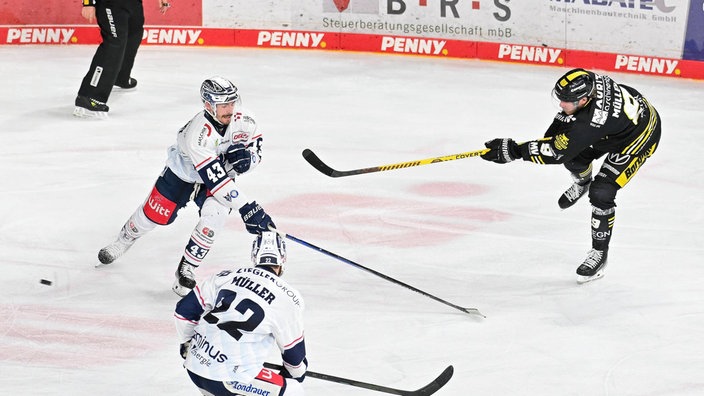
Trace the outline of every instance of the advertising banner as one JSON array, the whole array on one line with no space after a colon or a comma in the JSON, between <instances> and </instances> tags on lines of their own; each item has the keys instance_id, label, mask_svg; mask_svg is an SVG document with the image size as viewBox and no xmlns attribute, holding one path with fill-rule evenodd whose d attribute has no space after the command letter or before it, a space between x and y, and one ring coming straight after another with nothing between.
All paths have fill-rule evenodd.
<instances>
[{"instance_id":1,"label":"advertising banner","mask_svg":"<svg viewBox=\"0 0 704 396\"><path fill-rule=\"evenodd\" d=\"M144 4L147 21L142 42L147 45L204 46L228 46L359 51L423 56L495 60L509 62L592 68L642 74L704 79L704 0L679 1L675 0L296 0L175 0L166 15L158 14L157 1L147 0ZM87 25L80 15L80 3L68 9L64 0L45 0L41 12L21 3L0 0L0 44L20 45L35 44L99 44L101 39L97 25Z\"/></svg>"},{"instance_id":2,"label":"advertising banner","mask_svg":"<svg viewBox=\"0 0 704 396\"><path fill-rule=\"evenodd\" d=\"M204 25L209 26L251 29L284 29L344 33L379 34L542 46L593 51L615 52L674 58L681 56L689 7L687 2L672 0L537 0L526 1L492 0L293 0L286 2L271 0L235 0L227 1L205 0Z\"/></svg>"},{"instance_id":3,"label":"advertising banner","mask_svg":"<svg viewBox=\"0 0 704 396\"><path fill-rule=\"evenodd\" d=\"M0 25L79 25L89 23L81 16L82 2L78 0L69 1L65 0L50 0L34 3L10 0L0 0ZM174 0L179 4L173 7L163 16L159 11L157 0L144 0L143 5L145 16L145 24L150 25L197 26L202 26L202 0Z\"/></svg>"}]
</instances>

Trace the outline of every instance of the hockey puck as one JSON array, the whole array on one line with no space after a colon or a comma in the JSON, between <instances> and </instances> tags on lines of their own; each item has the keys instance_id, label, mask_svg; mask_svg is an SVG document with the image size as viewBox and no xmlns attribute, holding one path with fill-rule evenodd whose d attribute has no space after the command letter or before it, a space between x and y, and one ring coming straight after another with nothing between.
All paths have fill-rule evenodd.
<instances>
[{"instance_id":1,"label":"hockey puck","mask_svg":"<svg viewBox=\"0 0 704 396\"><path fill-rule=\"evenodd\" d=\"M52 281L45 279L41 279L40 282L41 284L50 286L52 285Z\"/></svg>"}]
</instances>

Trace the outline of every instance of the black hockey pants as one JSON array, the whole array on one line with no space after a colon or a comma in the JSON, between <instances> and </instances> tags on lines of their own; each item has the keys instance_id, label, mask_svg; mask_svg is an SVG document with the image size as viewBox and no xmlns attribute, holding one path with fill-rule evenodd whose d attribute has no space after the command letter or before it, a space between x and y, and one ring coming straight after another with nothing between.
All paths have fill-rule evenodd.
<instances>
[{"instance_id":1,"label":"black hockey pants","mask_svg":"<svg viewBox=\"0 0 704 396\"><path fill-rule=\"evenodd\" d=\"M103 102L107 102L115 82L125 83L129 80L137 52L141 42L144 29L144 14L141 0L103 0L96 3L96 16L103 41L99 46L94 56L89 70L81 84L78 95L85 96Z\"/></svg>"},{"instance_id":2,"label":"black hockey pants","mask_svg":"<svg viewBox=\"0 0 704 396\"><path fill-rule=\"evenodd\" d=\"M592 207L592 248L607 251L615 218L615 200L618 190L626 185L638 171L648 158L653 155L659 144L661 133L661 120L655 109L651 107L651 117L640 137L621 152L609 153L591 184L589 190L589 196ZM587 170L593 161L608 153L590 147L564 165L573 175L577 175ZM633 144L638 141L638 145Z\"/></svg>"}]
</instances>

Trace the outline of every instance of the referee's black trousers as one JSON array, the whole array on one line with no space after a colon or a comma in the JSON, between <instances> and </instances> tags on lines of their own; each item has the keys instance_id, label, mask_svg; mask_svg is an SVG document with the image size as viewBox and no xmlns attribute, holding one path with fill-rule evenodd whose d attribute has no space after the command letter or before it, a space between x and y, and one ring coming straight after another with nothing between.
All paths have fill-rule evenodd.
<instances>
[{"instance_id":1,"label":"referee's black trousers","mask_svg":"<svg viewBox=\"0 0 704 396\"><path fill-rule=\"evenodd\" d=\"M89 70L81 84L78 95L85 96L106 103L116 82L124 84L129 80L137 52L142 40L144 28L144 14L141 0L103 0L96 3L96 16L102 38L102 42L99 46L94 56Z\"/></svg>"}]
</instances>

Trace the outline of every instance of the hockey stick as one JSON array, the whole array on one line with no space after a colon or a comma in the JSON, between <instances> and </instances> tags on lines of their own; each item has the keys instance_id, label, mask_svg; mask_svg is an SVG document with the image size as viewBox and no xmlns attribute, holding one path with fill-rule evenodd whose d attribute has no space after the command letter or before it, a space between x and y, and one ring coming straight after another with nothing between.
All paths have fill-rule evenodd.
<instances>
[{"instance_id":1,"label":"hockey stick","mask_svg":"<svg viewBox=\"0 0 704 396\"><path fill-rule=\"evenodd\" d=\"M407 391L383 386L359 381L352 379L338 377L326 374L309 371L306 372L306 376L332 382L340 383L366 389L390 394L406 396L428 396L433 394L445 385L452 377L454 369L451 364L436 378L432 382L417 390L413 391ZM281 370L283 366L265 362L264 367L275 370Z\"/></svg>"},{"instance_id":2,"label":"hockey stick","mask_svg":"<svg viewBox=\"0 0 704 396\"><path fill-rule=\"evenodd\" d=\"M444 300L396 279L357 263L305 241L298 238L292 235L284 233L275 229L270 227L270 230L276 232L283 237L294 241L302 245L318 251L324 254L361 269L373 274L386 280L399 285L442 303L456 309L468 314L475 314L487 318L478 309L462 307Z\"/></svg>"},{"instance_id":3,"label":"hockey stick","mask_svg":"<svg viewBox=\"0 0 704 396\"><path fill-rule=\"evenodd\" d=\"M480 150L461 153L406 162L384 165L373 167L357 169L345 171L338 171L325 164L312 150L305 148L302 153L305 160L316 169L327 176L335 178L361 174L385 171L399 169L455 160L474 157L482 155L489 151L489 149Z\"/></svg>"}]
</instances>

